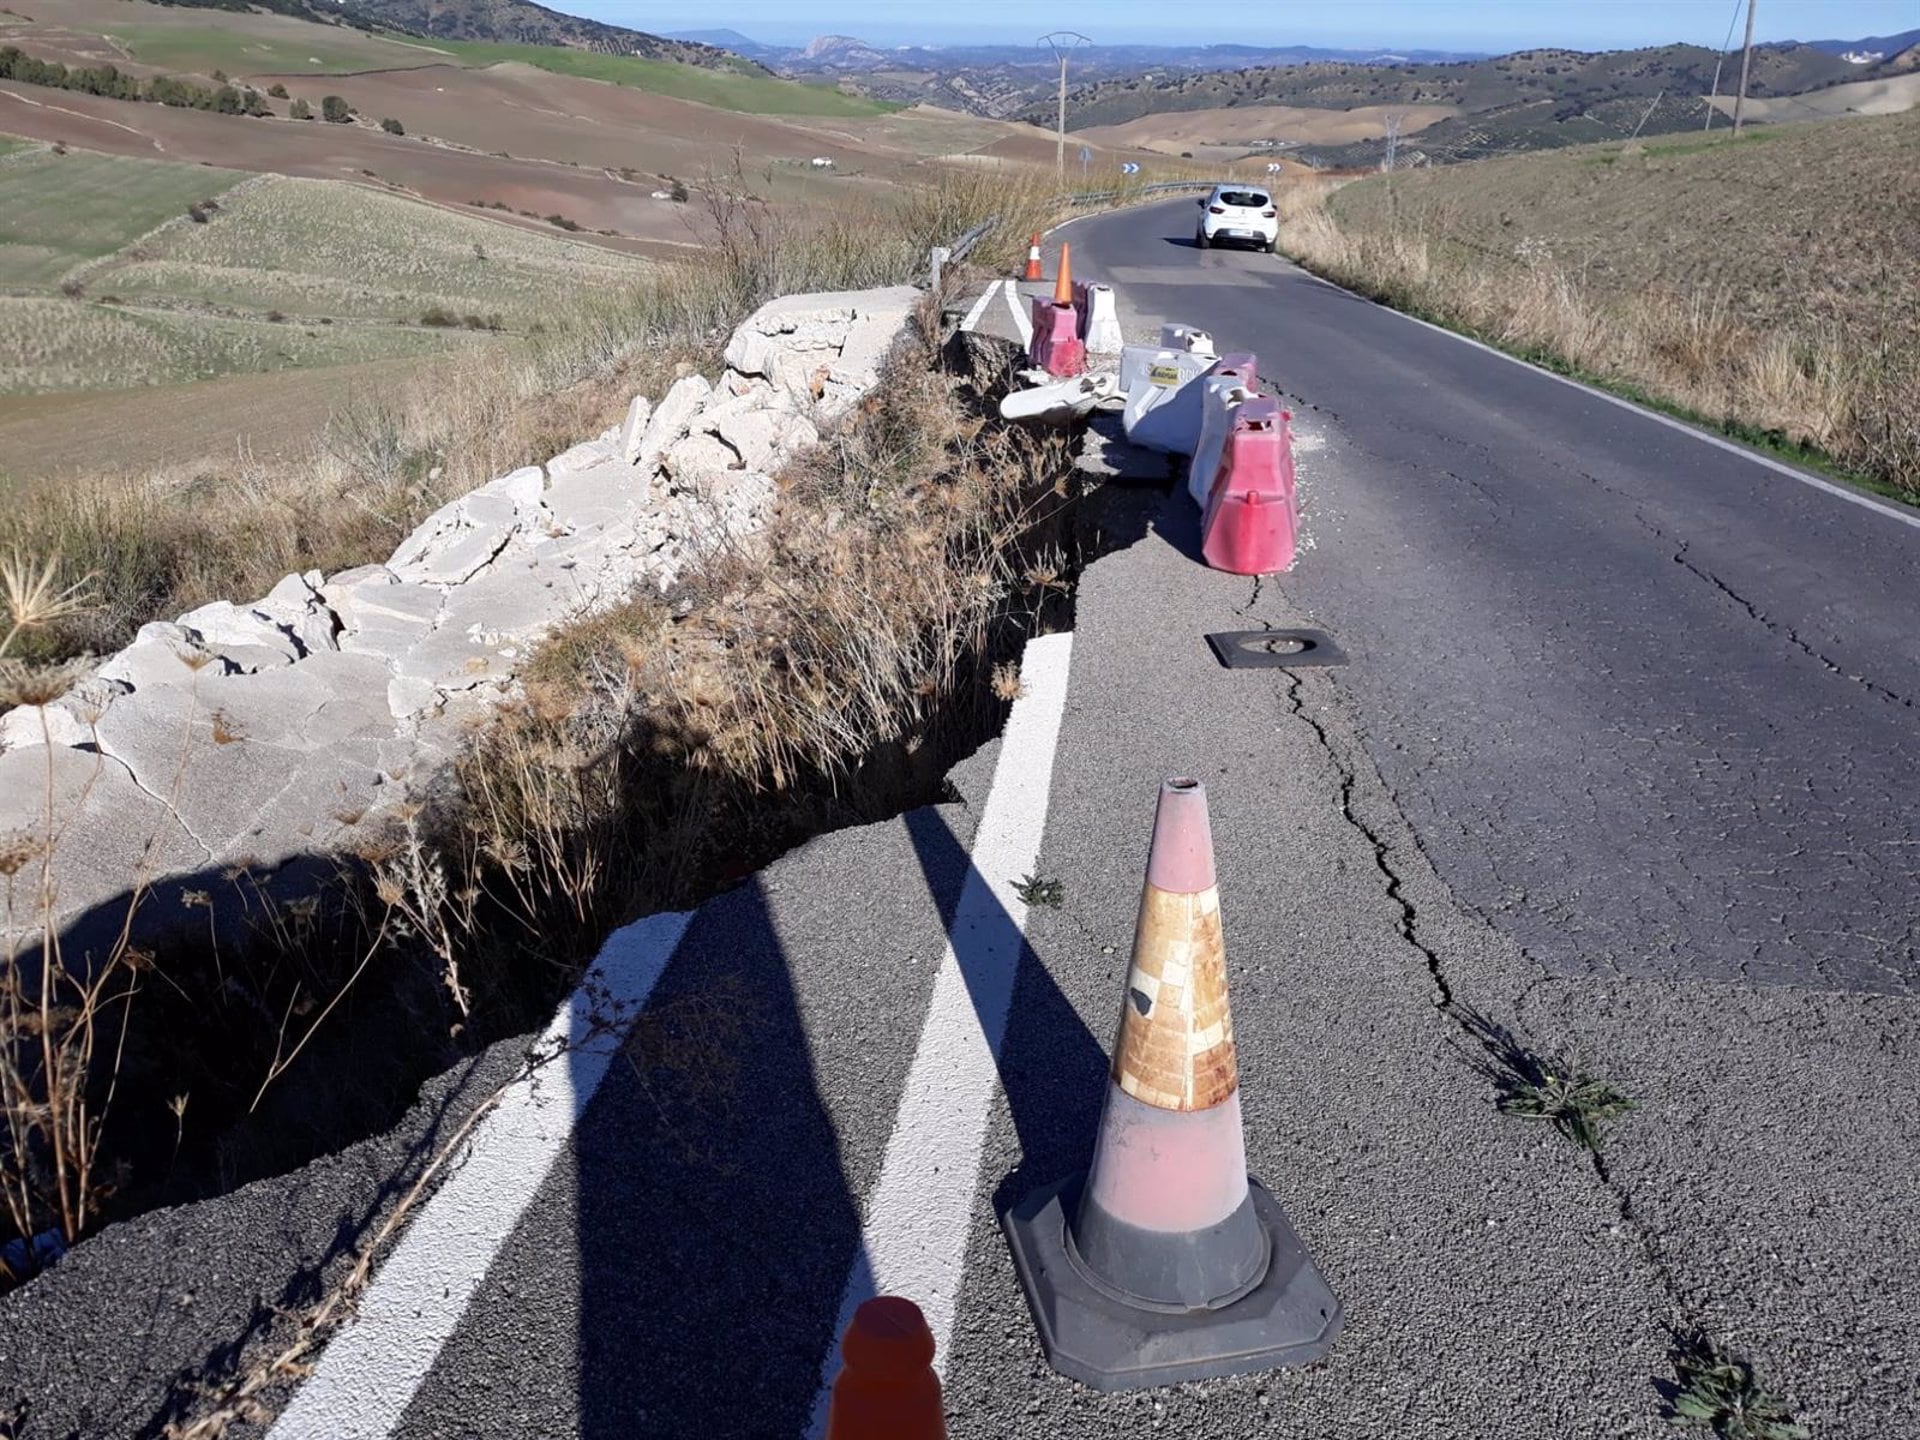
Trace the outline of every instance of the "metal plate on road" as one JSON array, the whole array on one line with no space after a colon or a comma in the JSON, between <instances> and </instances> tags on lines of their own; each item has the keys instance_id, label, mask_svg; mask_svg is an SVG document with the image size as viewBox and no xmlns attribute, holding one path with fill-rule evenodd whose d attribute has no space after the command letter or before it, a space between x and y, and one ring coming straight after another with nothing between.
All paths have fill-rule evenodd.
<instances>
[{"instance_id":1,"label":"metal plate on road","mask_svg":"<svg viewBox=\"0 0 1920 1440\"><path fill-rule=\"evenodd\" d=\"M1286 668L1345 665L1348 657L1328 633L1316 629L1276 629L1251 631L1209 633L1205 638L1224 668Z\"/></svg>"}]
</instances>

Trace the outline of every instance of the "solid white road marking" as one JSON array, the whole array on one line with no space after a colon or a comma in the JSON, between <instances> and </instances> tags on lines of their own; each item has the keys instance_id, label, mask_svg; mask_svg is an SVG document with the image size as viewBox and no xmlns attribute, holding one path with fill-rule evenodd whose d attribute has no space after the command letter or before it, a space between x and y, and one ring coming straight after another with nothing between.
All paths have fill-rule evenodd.
<instances>
[{"instance_id":1,"label":"solid white road marking","mask_svg":"<svg viewBox=\"0 0 1920 1440\"><path fill-rule=\"evenodd\" d=\"M976 301L960 324L959 329L964 332L972 332L979 322L988 306L1004 282L997 280L991 283Z\"/></svg>"},{"instance_id":2,"label":"solid white road marking","mask_svg":"<svg viewBox=\"0 0 1920 1440\"><path fill-rule=\"evenodd\" d=\"M314 1372L270 1431L269 1440L381 1440L392 1432L463 1315L500 1247L514 1231L603 1080L614 1056L687 930L691 912L649 916L612 934L582 984L545 1032L535 1054L553 1057L513 1084L474 1132L461 1163L409 1225L361 1300L357 1319L332 1338Z\"/></svg>"},{"instance_id":3,"label":"solid white road marking","mask_svg":"<svg viewBox=\"0 0 1920 1440\"><path fill-rule=\"evenodd\" d=\"M1022 662L1023 693L1013 706L930 1004L862 1231L862 1251L849 1275L816 1398L809 1434L823 1434L831 1383L839 1368L838 1340L859 1303L876 1294L901 1294L921 1306L937 1343L936 1369L943 1371L963 1270L983 1146L998 1075L998 1057L1023 945L1027 908L1014 887L1036 864L1048 810L1054 760L1068 686L1072 635L1060 634L1030 640Z\"/></svg>"}]
</instances>

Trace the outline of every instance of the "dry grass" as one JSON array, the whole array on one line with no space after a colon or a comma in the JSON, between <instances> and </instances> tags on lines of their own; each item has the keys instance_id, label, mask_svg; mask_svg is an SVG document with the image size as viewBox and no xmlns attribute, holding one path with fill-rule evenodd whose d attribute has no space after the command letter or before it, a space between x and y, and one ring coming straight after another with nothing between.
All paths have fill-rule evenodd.
<instances>
[{"instance_id":1,"label":"dry grass","mask_svg":"<svg viewBox=\"0 0 1920 1440\"><path fill-rule=\"evenodd\" d=\"M86 615L35 632L26 653L41 658L117 648L146 620L169 617L212 599L258 596L290 570L335 570L382 559L415 524L445 501L521 464L536 463L617 421L632 393L659 394L683 363L711 366L732 325L771 294L899 282L921 272L928 248L996 211L1005 218L982 255L1011 264L1013 236L1043 225L1053 212L1050 185L960 174L902 197L879 213L795 217L715 185L711 204L719 238L714 257L600 299L580 301L525 344L479 346L453 361L425 364L413 384L342 407L313 453L265 462L232 461L162 472L70 478L22 490L0 518L0 550L64 555L74 567L97 574L98 605Z\"/></svg>"},{"instance_id":2,"label":"dry grass","mask_svg":"<svg viewBox=\"0 0 1920 1440\"><path fill-rule=\"evenodd\" d=\"M1822 451L1844 466L1920 497L1920 255L1909 242L1917 196L1911 168L1896 160L1899 145L1920 139L1920 113L1815 127L1734 148L1677 142L1630 152L1614 147L1465 165L1351 185L1302 184L1283 193L1282 247L1318 272L1386 301L1682 407L1748 436Z\"/></svg>"}]
</instances>

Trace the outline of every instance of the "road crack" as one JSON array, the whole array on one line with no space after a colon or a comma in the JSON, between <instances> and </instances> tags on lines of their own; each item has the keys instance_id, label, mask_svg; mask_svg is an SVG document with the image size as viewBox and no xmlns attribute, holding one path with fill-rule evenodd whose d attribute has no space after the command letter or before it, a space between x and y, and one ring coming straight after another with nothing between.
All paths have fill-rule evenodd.
<instances>
[{"instance_id":1,"label":"road crack","mask_svg":"<svg viewBox=\"0 0 1920 1440\"><path fill-rule=\"evenodd\" d=\"M1338 778L1338 800L1343 820L1368 843L1387 898L1396 909L1396 931L1423 959L1433 990L1433 1005L1459 1032L1463 1054L1480 1053L1497 1059L1498 1049L1488 1031L1488 1021L1459 999L1442 955L1420 935L1420 912L1395 861L1394 839L1362 813L1355 800L1360 785L1358 760L1304 704L1302 676L1288 672L1284 698L1289 715L1309 726ZM1617 1233L1629 1236L1672 1310L1676 1331L1699 1325L1699 1311L1688 1300L1653 1231L1640 1219L1627 1186L1612 1175L1602 1151L1586 1151L1591 1170L1619 1216ZM1526 986L1516 1004L1516 1013L1533 991L1551 979L1542 966L1540 974ZM1404 826L1419 850L1418 836L1402 815Z\"/></svg>"},{"instance_id":2,"label":"road crack","mask_svg":"<svg viewBox=\"0 0 1920 1440\"><path fill-rule=\"evenodd\" d=\"M1689 542L1682 542L1672 558L1686 571L1710 585L1770 633L1776 635L1833 674L1854 683L1880 700L1906 708L1916 708L1913 699L1845 668L1800 636L1793 627L1770 617L1753 602L1736 591L1717 575L1688 559Z\"/></svg>"}]
</instances>

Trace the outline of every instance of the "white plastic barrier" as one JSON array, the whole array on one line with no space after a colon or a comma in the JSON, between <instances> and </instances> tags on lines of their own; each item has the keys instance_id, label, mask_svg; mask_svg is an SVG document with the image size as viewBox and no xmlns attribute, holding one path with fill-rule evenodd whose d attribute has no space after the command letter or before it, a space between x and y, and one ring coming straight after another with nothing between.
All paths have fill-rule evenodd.
<instances>
[{"instance_id":1,"label":"white plastic barrier","mask_svg":"<svg viewBox=\"0 0 1920 1440\"><path fill-rule=\"evenodd\" d=\"M1111 286L1096 284L1087 286L1084 337L1088 355L1119 355L1124 347L1124 339L1117 315L1115 293Z\"/></svg>"},{"instance_id":2,"label":"white plastic barrier","mask_svg":"<svg viewBox=\"0 0 1920 1440\"><path fill-rule=\"evenodd\" d=\"M1205 510L1222 460L1226 443L1234 422L1234 412L1256 393L1232 375L1210 375L1201 380L1202 414L1200 434L1189 472L1188 489L1196 504Z\"/></svg>"},{"instance_id":3,"label":"white plastic barrier","mask_svg":"<svg viewBox=\"0 0 1920 1440\"><path fill-rule=\"evenodd\" d=\"M1127 346L1122 349L1120 378L1125 400L1123 420L1128 440L1148 448L1191 456L1199 440L1201 416L1201 387L1196 382L1216 363L1214 355L1183 348Z\"/></svg>"},{"instance_id":4,"label":"white plastic barrier","mask_svg":"<svg viewBox=\"0 0 1920 1440\"><path fill-rule=\"evenodd\" d=\"M1258 391L1257 358L1252 353L1237 353L1221 357L1201 382L1201 421L1199 437L1188 473L1188 489L1203 511L1207 506L1233 422L1233 409Z\"/></svg>"},{"instance_id":5,"label":"white plastic barrier","mask_svg":"<svg viewBox=\"0 0 1920 1440\"><path fill-rule=\"evenodd\" d=\"M1163 325L1160 344L1164 348L1185 350L1193 353L1214 356L1216 352L1210 333L1196 328L1177 324Z\"/></svg>"},{"instance_id":6,"label":"white plastic barrier","mask_svg":"<svg viewBox=\"0 0 1920 1440\"><path fill-rule=\"evenodd\" d=\"M1099 403L1116 393L1116 382L1110 374L1094 374L1067 378L1032 388L1012 391L1000 403L1000 414L1004 419L1030 420L1048 424L1065 424L1088 413Z\"/></svg>"}]
</instances>

